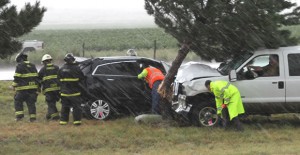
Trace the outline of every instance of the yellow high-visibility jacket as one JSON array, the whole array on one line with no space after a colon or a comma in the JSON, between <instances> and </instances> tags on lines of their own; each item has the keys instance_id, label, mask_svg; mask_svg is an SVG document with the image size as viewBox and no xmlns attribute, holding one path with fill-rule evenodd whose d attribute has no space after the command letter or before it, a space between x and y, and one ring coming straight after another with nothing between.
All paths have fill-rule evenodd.
<instances>
[{"instance_id":1,"label":"yellow high-visibility jacket","mask_svg":"<svg viewBox=\"0 0 300 155\"><path fill-rule=\"evenodd\" d=\"M211 90L215 96L216 105L217 109L217 114L219 114L220 116L222 109L222 105L223 103L227 105L228 110L230 119L231 120L235 117L241 114L245 113L244 107L242 102L239 90L233 85L226 81L213 81L215 82L211 82L210 85Z\"/></svg>"}]
</instances>

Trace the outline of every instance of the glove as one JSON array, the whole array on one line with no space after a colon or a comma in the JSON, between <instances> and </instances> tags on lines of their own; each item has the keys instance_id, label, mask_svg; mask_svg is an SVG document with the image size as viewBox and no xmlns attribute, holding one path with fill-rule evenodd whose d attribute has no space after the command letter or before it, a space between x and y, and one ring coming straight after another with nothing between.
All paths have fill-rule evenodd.
<instances>
[{"instance_id":1,"label":"glove","mask_svg":"<svg viewBox=\"0 0 300 155\"><path fill-rule=\"evenodd\" d=\"M227 105L223 103L222 105L222 109L227 108Z\"/></svg>"}]
</instances>

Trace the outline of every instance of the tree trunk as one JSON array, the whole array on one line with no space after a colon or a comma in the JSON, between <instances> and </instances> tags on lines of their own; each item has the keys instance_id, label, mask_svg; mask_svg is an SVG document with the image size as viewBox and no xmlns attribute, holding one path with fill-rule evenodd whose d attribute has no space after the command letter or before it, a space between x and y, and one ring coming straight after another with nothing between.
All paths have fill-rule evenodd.
<instances>
[{"instance_id":1,"label":"tree trunk","mask_svg":"<svg viewBox=\"0 0 300 155\"><path fill-rule=\"evenodd\" d=\"M184 126L189 124L188 118L186 118L179 114L175 112L172 108L171 102L172 100L172 89L171 85L174 80L174 78L177 73L179 68L189 51L189 47L187 44L183 44L181 48L178 52L177 56L173 62L171 67L165 78L161 84L158 89L158 93L160 94L161 98L160 102L162 119L167 120L175 120L178 124L180 126Z\"/></svg>"},{"instance_id":2,"label":"tree trunk","mask_svg":"<svg viewBox=\"0 0 300 155\"><path fill-rule=\"evenodd\" d=\"M178 53L175 59L172 63L172 65L159 88L158 87L158 92L160 95L162 99L166 99L170 102L171 102L172 94L172 89L171 85L174 80L174 78L177 73L179 68L189 51L189 47L187 44L183 44Z\"/></svg>"}]
</instances>

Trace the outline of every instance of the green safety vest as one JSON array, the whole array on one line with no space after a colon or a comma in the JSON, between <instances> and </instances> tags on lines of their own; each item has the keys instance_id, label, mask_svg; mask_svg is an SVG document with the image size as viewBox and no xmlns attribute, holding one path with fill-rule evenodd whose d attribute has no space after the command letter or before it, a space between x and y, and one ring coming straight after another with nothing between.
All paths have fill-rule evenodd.
<instances>
[{"instance_id":1,"label":"green safety vest","mask_svg":"<svg viewBox=\"0 0 300 155\"><path fill-rule=\"evenodd\" d=\"M239 90L233 85L226 81L213 81L215 82L211 82L210 85L211 90L215 96L216 105L218 114L221 114L222 109L222 105L223 103L227 105L228 110L230 118L230 120L239 115L245 113L244 107L242 101Z\"/></svg>"}]
</instances>

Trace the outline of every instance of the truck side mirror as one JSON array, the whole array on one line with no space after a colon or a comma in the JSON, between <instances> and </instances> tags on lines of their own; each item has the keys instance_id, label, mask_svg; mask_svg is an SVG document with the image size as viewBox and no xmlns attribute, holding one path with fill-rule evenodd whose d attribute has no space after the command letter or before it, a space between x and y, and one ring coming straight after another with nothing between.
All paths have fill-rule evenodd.
<instances>
[{"instance_id":1,"label":"truck side mirror","mask_svg":"<svg viewBox=\"0 0 300 155\"><path fill-rule=\"evenodd\" d=\"M232 82L237 81L237 75L235 70L231 70L229 76L229 81Z\"/></svg>"}]
</instances>

